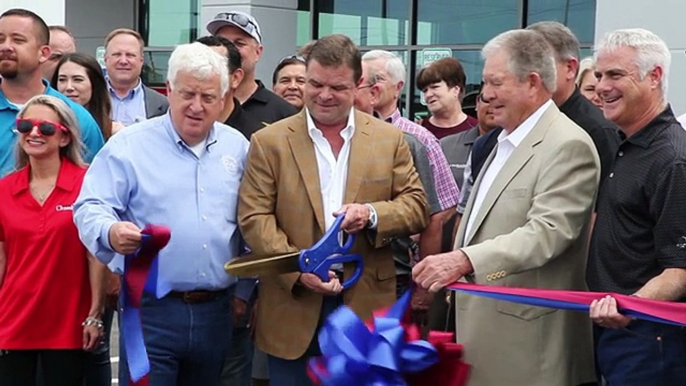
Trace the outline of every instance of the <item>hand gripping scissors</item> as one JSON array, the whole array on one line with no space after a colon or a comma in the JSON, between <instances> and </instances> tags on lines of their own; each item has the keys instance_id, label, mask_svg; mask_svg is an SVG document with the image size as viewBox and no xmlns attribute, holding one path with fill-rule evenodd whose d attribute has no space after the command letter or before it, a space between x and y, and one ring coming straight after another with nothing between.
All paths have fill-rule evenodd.
<instances>
[{"instance_id":1,"label":"hand gripping scissors","mask_svg":"<svg viewBox=\"0 0 686 386\"><path fill-rule=\"evenodd\" d=\"M325 282L330 281L329 272L334 264L354 263L356 267L351 277L342 283L343 288L347 289L356 283L362 274L363 262L361 255L350 253L356 238L354 234L349 234L344 245L339 241L340 227L344 219L344 213L336 218L334 223L318 242L311 247L297 252L277 255L263 256L245 256L237 258L225 264L225 271L229 274L241 277L263 276L296 272L311 273L315 275Z\"/></svg>"}]
</instances>

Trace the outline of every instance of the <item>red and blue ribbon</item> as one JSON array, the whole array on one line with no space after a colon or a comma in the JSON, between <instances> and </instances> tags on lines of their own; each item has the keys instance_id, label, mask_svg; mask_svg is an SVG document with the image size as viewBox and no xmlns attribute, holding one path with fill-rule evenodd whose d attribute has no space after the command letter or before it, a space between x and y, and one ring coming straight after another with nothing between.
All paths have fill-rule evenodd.
<instances>
[{"instance_id":1,"label":"red and blue ribbon","mask_svg":"<svg viewBox=\"0 0 686 386\"><path fill-rule=\"evenodd\" d=\"M328 317L318 336L322 356L310 359L309 366L310 376L317 382L326 386L348 386L352 385L367 386L377 385L394 386L406 385L404 375L408 373L416 373L429 367L438 362L438 353L435 347L427 341L416 339L408 339L405 327L402 322L406 314L412 293L409 291L388 310L374 317L371 325L367 325L347 306L341 306Z\"/></svg>"},{"instance_id":2,"label":"red and blue ribbon","mask_svg":"<svg viewBox=\"0 0 686 386\"><path fill-rule=\"evenodd\" d=\"M583 312L588 312L592 302L609 295L616 299L619 311L623 314L631 317L655 322L686 326L686 303L661 301L611 293L589 292L562 290L523 288L496 286L490 286L460 282L449 285L447 289L484 297L535 306Z\"/></svg>"},{"instance_id":3,"label":"red and blue ribbon","mask_svg":"<svg viewBox=\"0 0 686 386\"><path fill-rule=\"evenodd\" d=\"M143 292L159 297L168 291L162 290L158 291L158 254L169 242L171 235L169 228L159 225L149 225L141 231L142 237L141 247L136 253L125 256L125 264L121 297L123 305L122 320L122 334L131 381L136 385L147 384L145 376L150 372L150 365L144 343L140 309Z\"/></svg>"}]
</instances>

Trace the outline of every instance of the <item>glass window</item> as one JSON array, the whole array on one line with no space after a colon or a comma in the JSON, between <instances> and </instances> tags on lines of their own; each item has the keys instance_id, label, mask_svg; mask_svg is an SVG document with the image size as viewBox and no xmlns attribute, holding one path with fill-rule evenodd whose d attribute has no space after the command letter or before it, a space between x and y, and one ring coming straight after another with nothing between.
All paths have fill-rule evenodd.
<instances>
[{"instance_id":1,"label":"glass window","mask_svg":"<svg viewBox=\"0 0 686 386\"><path fill-rule=\"evenodd\" d=\"M299 47L307 43L311 40L311 23L310 0L298 0L298 4L296 12L296 47Z\"/></svg>"},{"instance_id":2,"label":"glass window","mask_svg":"<svg viewBox=\"0 0 686 386\"><path fill-rule=\"evenodd\" d=\"M195 40L198 35L199 11L199 0L149 0L146 4L146 29L144 38L148 46L157 47L168 47L191 42Z\"/></svg>"},{"instance_id":3,"label":"glass window","mask_svg":"<svg viewBox=\"0 0 686 386\"><path fill-rule=\"evenodd\" d=\"M458 59L462 65L466 75L466 80L465 95L475 90L479 89L481 81L484 61L479 50L453 50L452 57ZM411 115L411 119L420 119L429 115L426 106L422 103L421 92L414 84L407 88L411 89L413 93L410 111ZM421 61L421 51L415 52L416 57L415 80L416 74L422 66Z\"/></svg>"},{"instance_id":4,"label":"glass window","mask_svg":"<svg viewBox=\"0 0 686 386\"><path fill-rule=\"evenodd\" d=\"M421 45L436 44L483 44L501 32L520 27L520 19L519 15L520 1L516 0L420 0L418 4L417 16L418 20L417 29L417 44Z\"/></svg>"},{"instance_id":5,"label":"glass window","mask_svg":"<svg viewBox=\"0 0 686 386\"><path fill-rule=\"evenodd\" d=\"M319 14L319 25L318 36L341 33L349 36L358 46L400 45L409 44L409 0L368 0L364 1L354 0L323 0L318 2Z\"/></svg>"},{"instance_id":6,"label":"glass window","mask_svg":"<svg viewBox=\"0 0 686 386\"><path fill-rule=\"evenodd\" d=\"M143 65L141 77L144 84L150 87L159 87L163 88L167 78L168 62L171 55L172 49L154 49L146 48L144 54L144 65Z\"/></svg>"},{"instance_id":7,"label":"glass window","mask_svg":"<svg viewBox=\"0 0 686 386\"><path fill-rule=\"evenodd\" d=\"M593 44L595 29L595 22L596 0L529 0L527 20L529 24L541 21L547 21L552 20L560 22L566 25L574 32L581 44Z\"/></svg>"}]
</instances>

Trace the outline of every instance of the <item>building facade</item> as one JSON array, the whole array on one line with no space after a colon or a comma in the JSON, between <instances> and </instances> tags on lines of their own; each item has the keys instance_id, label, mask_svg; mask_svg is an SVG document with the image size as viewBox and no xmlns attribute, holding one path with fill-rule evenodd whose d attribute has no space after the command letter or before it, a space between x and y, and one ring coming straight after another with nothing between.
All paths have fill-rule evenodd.
<instances>
[{"instance_id":1,"label":"building facade","mask_svg":"<svg viewBox=\"0 0 686 386\"><path fill-rule=\"evenodd\" d=\"M148 83L163 85L168 55L176 44L189 42L207 34L204 26L216 13L237 10L245 11L256 17L262 28L264 55L257 68L258 77L269 83L273 67L284 56L292 55L298 47L318 37L333 33L346 34L364 50L383 49L397 53L406 63L408 82L403 95L401 108L407 117L420 117L426 112L420 93L414 86L415 73L425 62L449 55L458 58L464 65L467 75L467 92L479 85L483 63L479 50L487 41L499 33L514 28L521 28L538 21L555 20L566 24L578 37L582 47L582 56L592 55L592 46L607 32L614 29L640 26L652 30L667 41L673 55L669 96L677 113L686 113L686 67L685 42L678 29L680 15L686 14L686 2L678 0L664 0L660 8L641 0L329 0L117 0L4 0L2 8L20 6L35 10L51 24L63 24L70 28L78 40L79 51L95 54L108 32L119 27L133 28L141 32L147 44L145 78Z\"/></svg>"}]
</instances>

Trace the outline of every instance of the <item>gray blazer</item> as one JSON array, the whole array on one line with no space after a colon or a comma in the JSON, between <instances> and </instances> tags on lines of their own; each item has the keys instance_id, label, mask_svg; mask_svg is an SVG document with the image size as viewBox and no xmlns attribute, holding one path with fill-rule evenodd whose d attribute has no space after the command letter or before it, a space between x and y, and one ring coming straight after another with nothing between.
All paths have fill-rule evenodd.
<instances>
[{"instance_id":1,"label":"gray blazer","mask_svg":"<svg viewBox=\"0 0 686 386\"><path fill-rule=\"evenodd\" d=\"M148 119L163 115L167 112L169 105L167 98L163 95L149 87L143 85L144 99L145 100L146 118Z\"/></svg>"},{"instance_id":2,"label":"gray blazer","mask_svg":"<svg viewBox=\"0 0 686 386\"><path fill-rule=\"evenodd\" d=\"M463 175L471 150L473 144L479 136L478 125L466 131L459 133L450 135L445 137L440 140L441 147L448 161L452 173L459 188L463 189Z\"/></svg>"}]
</instances>

